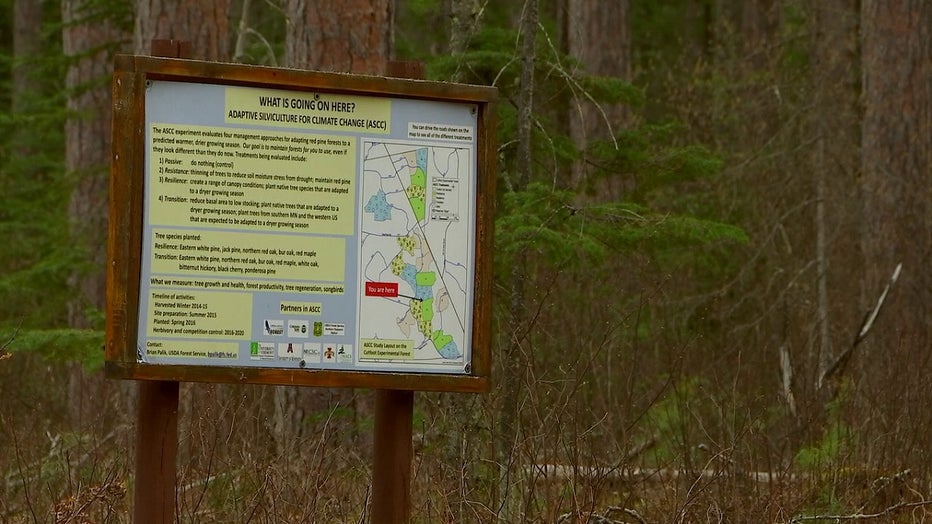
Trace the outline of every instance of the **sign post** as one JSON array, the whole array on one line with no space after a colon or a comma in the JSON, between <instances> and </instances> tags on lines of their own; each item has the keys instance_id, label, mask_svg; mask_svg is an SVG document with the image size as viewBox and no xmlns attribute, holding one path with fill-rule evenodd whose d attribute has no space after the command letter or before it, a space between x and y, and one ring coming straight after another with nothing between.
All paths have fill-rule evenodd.
<instances>
[{"instance_id":1,"label":"sign post","mask_svg":"<svg viewBox=\"0 0 932 524\"><path fill-rule=\"evenodd\" d=\"M168 440L177 441L177 381L190 381L377 389L375 478L373 506L375 522L402 522L407 518L410 477L413 391L485 392L490 382L491 255L495 173L494 88L395 78L362 76L140 56L118 56L115 63L106 355L105 370L110 378L152 381L151 400L166 413L146 422L162 424L162 439L139 440L138 467ZM160 465L175 460L162 449Z\"/></svg>"},{"instance_id":2,"label":"sign post","mask_svg":"<svg viewBox=\"0 0 932 524\"><path fill-rule=\"evenodd\" d=\"M177 481L177 468L176 464L178 443L177 433L178 419L179 383L174 381L141 381L138 388L137 428L135 464L134 504L133 523L145 523L169 524L175 522L175 493Z\"/></svg>"},{"instance_id":3,"label":"sign post","mask_svg":"<svg viewBox=\"0 0 932 524\"><path fill-rule=\"evenodd\" d=\"M148 522L167 524L175 522L175 494L177 482L177 457L178 441L177 437L179 394L180 385L176 380L138 381L135 467L134 510L133 521L137 523ZM191 58L190 41L168 40L152 40L151 51L154 56L177 58Z\"/></svg>"},{"instance_id":4,"label":"sign post","mask_svg":"<svg viewBox=\"0 0 932 524\"><path fill-rule=\"evenodd\" d=\"M376 391L374 433L372 496L371 511L373 524L398 524L407 523L410 519L410 499L411 467L413 456L412 428L413 420L414 392L405 390L380 389ZM415 62L391 61L389 65L388 76L400 78L423 79L423 63Z\"/></svg>"},{"instance_id":5,"label":"sign post","mask_svg":"<svg viewBox=\"0 0 932 524\"><path fill-rule=\"evenodd\" d=\"M372 524L400 524L410 522L410 497L411 469L413 456L412 443L413 405L414 392L401 390L377 390L375 400L371 518Z\"/></svg>"}]
</instances>

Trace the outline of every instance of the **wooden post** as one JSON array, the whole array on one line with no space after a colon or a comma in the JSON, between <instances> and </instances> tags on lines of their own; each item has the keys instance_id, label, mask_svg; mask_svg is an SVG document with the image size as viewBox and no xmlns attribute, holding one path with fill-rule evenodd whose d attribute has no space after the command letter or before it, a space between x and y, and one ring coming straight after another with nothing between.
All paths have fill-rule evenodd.
<instances>
[{"instance_id":1,"label":"wooden post","mask_svg":"<svg viewBox=\"0 0 932 524\"><path fill-rule=\"evenodd\" d=\"M137 524L173 524L175 520L176 465L178 442L177 430L178 416L179 383L170 381L140 381L138 392L138 404L133 522Z\"/></svg>"},{"instance_id":2,"label":"wooden post","mask_svg":"<svg viewBox=\"0 0 932 524\"><path fill-rule=\"evenodd\" d=\"M375 406L371 519L371 524L407 524L410 520L410 500L411 466L413 457L412 434L414 391L402 390L376 390ZM410 61L391 61L388 65L388 76L401 78L424 79L424 67L422 62Z\"/></svg>"},{"instance_id":3,"label":"wooden post","mask_svg":"<svg viewBox=\"0 0 932 524\"><path fill-rule=\"evenodd\" d=\"M411 465L413 456L412 443L412 428L414 392L399 390L376 390L373 455L374 453L371 510L371 524L403 524L410 521L410 499Z\"/></svg>"},{"instance_id":4,"label":"wooden post","mask_svg":"<svg viewBox=\"0 0 932 524\"><path fill-rule=\"evenodd\" d=\"M177 481L177 472L179 383L175 381L140 381L138 389L136 454L135 459L135 476L133 521L137 524L173 524L175 520L175 496ZM151 55L178 58L191 58L191 42L178 40L152 40L151 45Z\"/></svg>"}]
</instances>

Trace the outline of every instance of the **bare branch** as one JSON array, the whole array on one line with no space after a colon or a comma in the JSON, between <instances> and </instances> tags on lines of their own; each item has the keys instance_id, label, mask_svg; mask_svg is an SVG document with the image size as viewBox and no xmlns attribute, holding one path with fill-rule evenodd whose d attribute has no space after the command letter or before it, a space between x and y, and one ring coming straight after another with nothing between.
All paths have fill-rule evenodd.
<instances>
[{"instance_id":1,"label":"bare branch","mask_svg":"<svg viewBox=\"0 0 932 524\"><path fill-rule=\"evenodd\" d=\"M914 502L902 502L888 507L881 511L874 513L858 513L846 515L808 515L798 516L789 521L790 524L807 521L826 520L864 520L875 519L889 516L901 510L914 508L932 505L932 500L923 500Z\"/></svg>"},{"instance_id":2,"label":"bare branch","mask_svg":"<svg viewBox=\"0 0 932 524\"><path fill-rule=\"evenodd\" d=\"M10 337L0 348L0 361L11 358L12 354L7 348L11 345L16 338L18 334L21 327L22 321L14 330Z\"/></svg>"},{"instance_id":3,"label":"bare branch","mask_svg":"<svg viewBox=\"0 0 932 524\"><path fill-rule=\"evenodd\" d=\"M789 352L784 344L779 350L782 379L783 394L786 400L791 413L795 418L797 415L797 409L794 395L792 390L793 378L793 370Z\"/></svg>"},{"instance_id":4,"label":"bare branch","mask_svg":"<svg viewBox=\"0 0 932 524\"><path fill-rule=\"evenodd\" d=\"M889 281L881 293L873 310L867 314L852 345L839 355L820 377L818 381L818 387L821 388L825 381L835 374L840 374L843 370L854 350L867 336L872 328L879 314L887 296L890 290L897 281L900 275L902 267L902 263L898 263Z\"/></svg>"}]
</instances>

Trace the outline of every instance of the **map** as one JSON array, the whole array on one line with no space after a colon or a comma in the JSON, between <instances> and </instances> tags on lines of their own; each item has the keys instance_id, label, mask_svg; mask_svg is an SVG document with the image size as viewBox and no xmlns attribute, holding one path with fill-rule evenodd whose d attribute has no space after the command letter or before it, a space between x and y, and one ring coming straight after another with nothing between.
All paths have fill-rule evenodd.
<instances>
[{"instance_id":1,"label":"map","mask_svg":"<svg viewBox=\"0 0 932 524\"><path fill-rule=\"evenodd\" d=\"M363 176L361 180L360 289L360 361L446 366L463 365L470 317L472 260L471 237L472 212L469 208L472 173L472 148L403 143L364 141L362 145Z\"/></svg>"}]
</instances>

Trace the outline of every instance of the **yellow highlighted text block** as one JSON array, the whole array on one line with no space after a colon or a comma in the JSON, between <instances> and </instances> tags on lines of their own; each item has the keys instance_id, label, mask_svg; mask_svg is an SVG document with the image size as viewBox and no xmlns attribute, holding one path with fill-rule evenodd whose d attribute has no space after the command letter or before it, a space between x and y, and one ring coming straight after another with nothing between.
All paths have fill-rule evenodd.
<instances>
[{"instance_id":1,"label":"yellow highlighted text block","mask_svg":"<svg viewBox=\"0 0 932 524\"><path fill-rule=\"evenodd\" d=\"M171 140L172 144L154 143L150 156L149 222L153 225L232 229L284 230L295 232L352 235L354 222L357 149L358 140L354 137L273 131L225 129L202 126L156 123L151 126L152 140ZM230 136L226 140L198 138L215 132ZM178 146L179 140L190 140L199 146Z\"/></svg>"},{"instance_id":2,"label":"yellow highlighted text block","mask_svg":"<svg viewBox=\"0 0 932 524\"><path fill-rule=\"evenodd\" d=\"M230 123L255 124L302 129L337 130L371 134L388 134L391 128L391 99L331 93L313 93L233 86L225 88L225 122Z\"/></svg>"},{"instance_id":3,"label":"yellow highlighted text block","mask_svg":"<svg viewBox=\"0 0 932 524\"><path fill-rule=\"evenodd\" d=\"M213 278L167 277L152 276L150 280L150 288L188 288L270 292L283 292L319 295L342 295L346 292L343 284L337 284L301 281L269 281Z\"/></svg>"},{"instance_id":4,"label":"yellow highlighted text block","mask_svg":"<svg viewBox=\"0 0 932 524\"><path fill-rule=\"evenodd\" d=\"M177 292L165 290L151 290L149 294L147 332L147 337L169 336L183 338L248 340L250 335L246 327L252 324L252 294L187 290Z\"/></svg>"},{"instance_id":5,"label":"yellow highlighted text block","mask_svg":"<svg viewBox=\"0 0 932 524\"><path fill-rule=\"evenodd\" d=\"M318 237L206 230L200 231L194 239L185 240L182 232L165 229L153 229L152 262L150 271L154 274L166 273L197 274L209 276L255 276L286 280L310 280L328 282L343 282L345 270L345 239L338 237ZM247 287L246 291L261 291Z\"/></svg>"},{"instance_id":6,"label":"yellow highlighted text block","mask_svg":"<svg viewBox=\"0 0 932 524\"><path fill-rule=\"evenodd\" d=\"M414 358L413 340L368 339L361 339L360 359L379 359L408 360Z\"/></svg>"}]
</instances>

